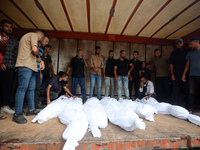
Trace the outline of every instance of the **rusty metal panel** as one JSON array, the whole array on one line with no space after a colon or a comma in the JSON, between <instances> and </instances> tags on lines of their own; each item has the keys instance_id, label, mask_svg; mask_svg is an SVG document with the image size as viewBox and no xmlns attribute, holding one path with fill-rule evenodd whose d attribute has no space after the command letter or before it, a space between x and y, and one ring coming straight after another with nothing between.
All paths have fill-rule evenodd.
<instances>
[{"instance_id":1,"label":"rusty metal panel","mask_svg":"<svg viewBox=\"0 0 200 150\"><path fill-rule=\"evenodd\" d=\"M114 141L103 141L99 142L91 141L80 141L78 147L76 147L76 150L126 150L124 149L129 150L138 149L142 150L151 149L176 149L187 148L187 137L173 137L175 138L159 139L161 138L155 139L138 139L126 141L121 140L121 141L116 140ZM31 150L29 149L36 150L58 150L63 148L64 143L60 142L62 143L0 143L2 144L0 146L1 150L8 150L12 149L19 150ZM195 147L200 146L200 143L197 144L199 145L194 145L197 146Z\"/></svg>"},{"instance_id":2,"label":"rusty metal panel","mask_svg":"<svg viewBox=\"0 0 200 150\"><path fill-rule=\"evenodd\" d=\"M188 147L191 148L200 147L200 136L189 136L188 139Z\"/></svg>"}]
</instances>

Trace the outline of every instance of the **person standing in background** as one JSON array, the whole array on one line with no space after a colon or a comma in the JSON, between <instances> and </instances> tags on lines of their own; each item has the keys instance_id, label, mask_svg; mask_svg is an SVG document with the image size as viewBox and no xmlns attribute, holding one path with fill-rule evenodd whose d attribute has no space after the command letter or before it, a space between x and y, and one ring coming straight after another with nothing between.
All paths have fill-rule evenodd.
<instances>
[{"instance_id":1,"label":"person standing in background","mask_svg":"<svg viewBox=\"0 0 200 150\"><path fill-rule=\"evenodd\" d=\"M111 86L111 97L114 98L114 88L115 90L114 84L115 80L114 75L114 67L115 59L113 58L114 52L113 54L113 50L110 50L108 54L109 54L109 57L104 60L103 75L103 77L105 81L105 97L108 97L109 96L110 84Z\"/></svg>"},{"instance_id":2,"label":"person standing in background","mask_svg":"<svg viewBox=\"0 0 200 150\"><path fill-rule=\"evenodd\" d=\"M155 84L155 88L157 96L158 101L160 102L164 102L171 103L171 98L170 85L170 81L169 64L169 58L165 56L162 56L161 53L160 49L155 49L154 52L154 59L147 64L154 64L155 72L156 70Z\"/></svg>"},{"instance_id":3,"label":"person standing in background","mask_svg":"<svg viewBox=\"0 0 200 150\"><path fill-rule=\"evenodd\" d=\"M28 110L26 114L28 116L32 115L36 115L40 112L39 111L35 109L34 96L35 86L36 76L36 72L38 72L37 63L35 62L40 62L40 69L43 70L44 68L44 63L43 61L39 59L40 55L38 48L38 41L42 41L44 38L45 34L42 30L37 30L35 33L33 32L28 33L24 35L21 39L19 43L18 54L16 63L15 67L17 67L18 75L18 85L17 90L15 96L15 113L13 116L13 121L17 123L23 124L27 122L26 118L23 115L23 104L26 93L26 97L28 104Z\"/></svg>"},{"instance_id":4,"label":"person standing in background","mask_svg":"<svg viewBox=\"0 0 200 150\"><path fill-rule=\"evenodd\" d=\"M6 45L6 51L4 57L3 63L0 66L0 86L1 92L0 96L2 101L1 113L13 114L16 112L8 106L11 96L13 83L15 76L15 65L17 57L18 49L18 45L19 45L17 41L11 37L11 36L13 29L13 23L7 20L2 20L1 23L1 30L0 34L4 36L9 37L8 39L8 43Z\"/></svg>"},{"instance_id":5,"label":"person standing in background","mask_svg":"<svg viewBox=\"0 0 200 150\"><path fill-rule=\"evenodd\" d=\"M35 108L38 109L42 109L44 108L41 101L39 101L40 92L40 88L42 81L42 73L40 69L40 63L38 62L37 61L38 71L36 74L36 80L35 95ZM42 41L39 41L38 46L39 51L40 55L40 58L38 59L42 60L43 56L44 47L49 43L49 37L47 36L46 35Z\"/></svg>"},{"instance_id":6,"label":"person standing in background","mask_svg":"<svg viewBox=\"0 0 200 150\"><path fill-rule=\"evenodd\" d=\"M127 99L131 98L129 96L128 81L129 83L128 78L130 77L130 73L133 69L134 68L133 64L131 64L129 60L125 58L125 50L121 50L120 53L120 58L115 61L114 68L115 81L117 82L118 92L118 99L120 99L122 95L121 93L122 91L122 84L123 86L126 99ZM128 70L129 65L131 68Z\"/></svg>"},{"instance_id":7,"label":"person standing in background","mask_svg":"<svg viewBox=\"0 0 200 150\"><path fill-rule=\"evenodd\" d=\"M67 70L67 74L69 74L69 73L72 68L72 94L76 96L76 90L77 84L78 82L81 88L81 94L83 98L83 102L85 102L87 99L86 95L85 80L84 67L87 67L88 65L83 54L83 51L80 49L79 49L76 56L72 58L69 66Z\"/></svg>"},{"instance_id":8,"label":"person standing in background","mask_svg":"<svg viewBox=\"0 0 200 150\"><path fill-rule=\"evenodd\" d=\"M95 48L95 55L92 55L90 61L91 68L90 71L90 98L93 97L94 88L95 84L95 79L97 82L97 92L98 98L100 101L101 97L101 83L102 73L102 69L104 65L103 58L100 54L101 47L97 46Z\"/></svg>"},{"instance_id":9,"label":"person standing in background","mask_svg":"<svg viewBox=\"0 0 200 150\"><path fill-rule=\"evenodd\" d=\"M129 63L132 63L134 67L130 74L129 87L129 95L131 100L132 94L133 83L134 83L135 97L136 98L138 98L139 82L140 78L139 71L141 68L141 61L140 61L137 59L139 54L139 52L138 51L134 51L133 54L133 59L129 61L131 62Z\"/></svg>"},{"instance_id":10,"label":"person standing in background","mask_svg":"<svg viewBox=\"0 0 200 150\"><path fill-rule=\"evenodd\" d=\"M177 48L177 49L171 53L170 60L169 65L170 63L170 68L172 84L173 88L172 95L173 104L176 105L181 105L181 97L183 97L184 102L184 106L188 107L188 72L186 75L186 82L183 82L181 78L187 61L185 60L186 58L186 56L189 51L190 50L185 47L184 48L184 43L182 38L175 40L175 44Z\"/></svg>"},{"instance_id":11,"label":"person standing in background","mask_svg":"<svg viewBox=\"0 0 200 150\"><path fill-rule=\"evenodd\" d=\"M47 44L44 48L43 57L43 59L45 63L45 68L46 69L42 70L43 79L42 82L43 82L51 76L52 73L52 76L56 76L55 72L54 74L54 70L53 68L51 56L49 54L51 51L51 45Z\"/></svg>"},{"instance_id":12,"label":"person standing in background","mask_svg":"<svg viewBox=\"0 0 200 150\"><path fill-rule=\"evenodd\" d=\"M186 63L182 77L182 81L186 82L186 74L188 71L189 70L189 104L188 109L190 112L191 114L194 110L194 100L197 88L200 83L200 38L198 37L193 37L189 39L188 44L189 42L189 47L193 49L189 52L188 53L186 57L187 62ZM190 68L190 70L188 69Z\"/></svg>"}]
</instances>

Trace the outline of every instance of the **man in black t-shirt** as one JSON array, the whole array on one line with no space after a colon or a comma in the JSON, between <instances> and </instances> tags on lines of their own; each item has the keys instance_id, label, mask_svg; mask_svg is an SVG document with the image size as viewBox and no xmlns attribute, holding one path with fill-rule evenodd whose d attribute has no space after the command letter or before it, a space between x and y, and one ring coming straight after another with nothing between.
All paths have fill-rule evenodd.
<instances>
[{"instance_id":1,"label":"man in black t-shirt","mask_svg":"<svg viewBox=\"0 0 200 150\"><path fill-rule=\"evenodd\" d=\"M72 68L72 94L75 95L76 95L76 87L78 82L81 88L81 92L83 99L83 101L86 101L87 100L86 93L85 83L84 66L86 66L87 68L88 65L83 54L83 51L80 49L79 49L76 56L72 58L69 66L67 70L67 75Z\"/></svg>"},{"instance_id":2,"label":"man in black t-shirt","mask_svg":"<svg viewBox=\"0 0 200 150\"><path fill-rule=\"evenodd\" d=\"M51 56L49 54L51 51L51 44L50 46L49 44L45 46L43 54L43 59L45 63L45 68L46 69L42 70L43 78L42 82L43 82L50 77L50 70L53 76L57 76L56 75L54 72L52 62Z\"/></svg>"},{"instance_id":3,"label":"man in black t-shirt","mask_svg":"<svg viewBox=\"0 0 200 150\"><path fill-rule=\"evenodd\" d=\"M182 38L175 40L175 44L177 48L177 49L171 53L170 60L169 65L170 63L171 80L172 78L173 83L173 87L172 96L173 104L178 105L182 104L181 103L181 95L183 95L185 105L188 106L188 74L186 76L187 80L186 80L187 82L183 82L181 79L187 61L186 60L186 56L189 51L190 50L184 47L184 43Z\"/></svg>"},{"instance_id":4,"label":"man in black t-shirt","mask_svg":"<svg viewBox=\"0 0 200 150\"><path fill-rule=\"evenodd\" d=\"M115 98L114 97L114 80L115 82L114 75L114 67L115 59L113 59L113 50L110 50L109 53L109 57L104 60L103 75L103 77L105 81L105 97L108 97L109 96L109 92L110 86L111 84L111 97Z\"/></svg>"},{"instance_id":5,"label":"man in black t-shirt","mask_svg":"<svg viewBox=\"0 0 200 150\"><path fill-rule=\"evenodd\" d=\"M114 69L115 81L117 81L118 93L118 99L121 98L122 85L123 83L124 91L125 95L127 99L129 99L129 95L128 82L128 78L130 77L130 73L133 69L133 67L134 67L132 63L130 63L128 59L125 59L125 50L121 50L120 53L120 58L115 61ZM128 70L128 66L132 67Z\"/></svg>"},{"instance_id":6,"label":"man in black t-shirt","mask_svg":"<svg viewBox=\"0 0 200 150\"><path fill-rule=\"evenodd\" d=\"M129 61L131 62L129 63L132 63L134 67L130 74L129 87L129 95L131 99L132 94L132 90L133 84L134 82L135 94L135 98L138 98L139 84L140 77L139 72L141 68L141 61L140 61L137 59L138 57L139 52L138 51L134 51L133 54L133 59Z\"/></svg>"},{"instance_id":7,"label":"man in black t-shirt","mask_svg":"<svg viewBox=\"0 0 200 150\"><path fill-rule=\"evenodd\" d=\"M61 71L60 73L59 71L59 76L53 76L49 78L43 82L40 88L41 89L40 94L40 96L41 100L46 99L47 101L47 105L50 104L51 101L57 98L63 87L66 92L66 94L64 95L68 96L68 94L73 97L75 98L76 96L73 95L69 90L66 85L67 84L68 74L65 73Z\"/></svg>"}]
</instances>

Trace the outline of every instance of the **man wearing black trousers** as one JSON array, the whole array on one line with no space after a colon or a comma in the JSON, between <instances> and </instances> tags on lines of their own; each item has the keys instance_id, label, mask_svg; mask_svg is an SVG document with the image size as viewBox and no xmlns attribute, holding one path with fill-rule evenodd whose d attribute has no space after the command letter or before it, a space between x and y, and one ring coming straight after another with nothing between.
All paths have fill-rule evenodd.
<instances>
[{"instance_id":1,"label":"man wearing black trousers","mask_svg":"<svg viewBox=\"0 0 200 150\"><path fill-rule=\"evenodd\" d=\"M183 39L180 38L175 41L175 46L176 44L177 49L171 53L170 60L169 64L170 64L171 79L173 82L173 87L172 96L173 104L176 105L181 105L181 97L183 97L185 107L186 106L188 105L187 101L188 97L188 73L186 75L186 80L187 82L183 82L181 79L184 69L185 66L187 61L185 60L186 58L186 56L189 51L189 49L185 48L184 45Z\"/></svg>"},{"instance_id":2,"label":"man wearing black trousers","mask_svg":"<svg viewBox=\"0 0 200 150\"><path fill-rule=\"evenodd\" d=\"M13 79L14 81L15 73L15 66L18 50L18 42L14 39L10 37L13 30L12 26L12 22L11 22L7 20L2 20L1 23L1 34L6 37L8 38L8 42L6 45L7 50L4 56L4 58L3 62L0 67L0 76L1 96L2 104L1 113L13 114L16 112L13 110L8 106L12 91Z\"/></svg>"},{"instance_id":3,"label":"man wearing black trousers","mask_svg":"<svg viewBox=\"0 0 200 150\"><path fill-rule=\"evenodd\" d=\"M141 68L141 61L140 61L137 59L139 54L139 52L138 51L134 51L133 54L133 59L129 61L131 62L129 63L132 63L134 67L131 73L130 73L129 88L129 92L130 100L132 95L132 90L133 84L134 82L135 97L136 98L138 98L139 82L140 78L139 72Z\"/></svg>"}]
</instances>

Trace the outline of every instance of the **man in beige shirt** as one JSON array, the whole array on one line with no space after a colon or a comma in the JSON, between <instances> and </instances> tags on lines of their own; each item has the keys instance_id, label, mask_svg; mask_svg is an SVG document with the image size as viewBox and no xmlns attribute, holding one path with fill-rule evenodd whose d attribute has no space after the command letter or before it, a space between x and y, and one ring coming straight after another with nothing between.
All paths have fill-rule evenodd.
<instances>
[{"instance_id":1,"label":"man in beige shirt","mask_svg":"<svg viewBox=\"0 0 200 150\"><path fill-rule=\"evenodd\" d=\"M91 68L90 71L91 72L90 77L90 98L93 97L93 93L95 84L95 79L97 82L97 93L99 101L101 98L101 83L102 73L102 69L104 65L103 58L104 57L100 56L100 52L101 48L98 46L96 46L95 49L95 55L92 55L90 61Z\"/></svg>"},{"instance_id":2,"label":"man in beige shirt","mask_svg":"<svg viewBox=\"0 0 200 150\"><path fill-rule=\"evenodd\" d=\"M35 85L36 77L36 73L38 70L36 62L40 62L40 69L43 70L44 68L44 63L43 61L39 59L40 55L38 48L38 41L42 41L45 35L44 31L39 30L38 31L25 34L21 39L19 43L18 55L17 60L15 67L17 68L18 74L18 85L15 97L15 113L13 116L13 121L17 123L23 124L27 122L26 118L24 118L23 113L23 106L25 94L28 104L28 109L26 115L28 116L32 115L36 115L39 111L35 109L34 96Z\"/></svg>"}]
</instances>

